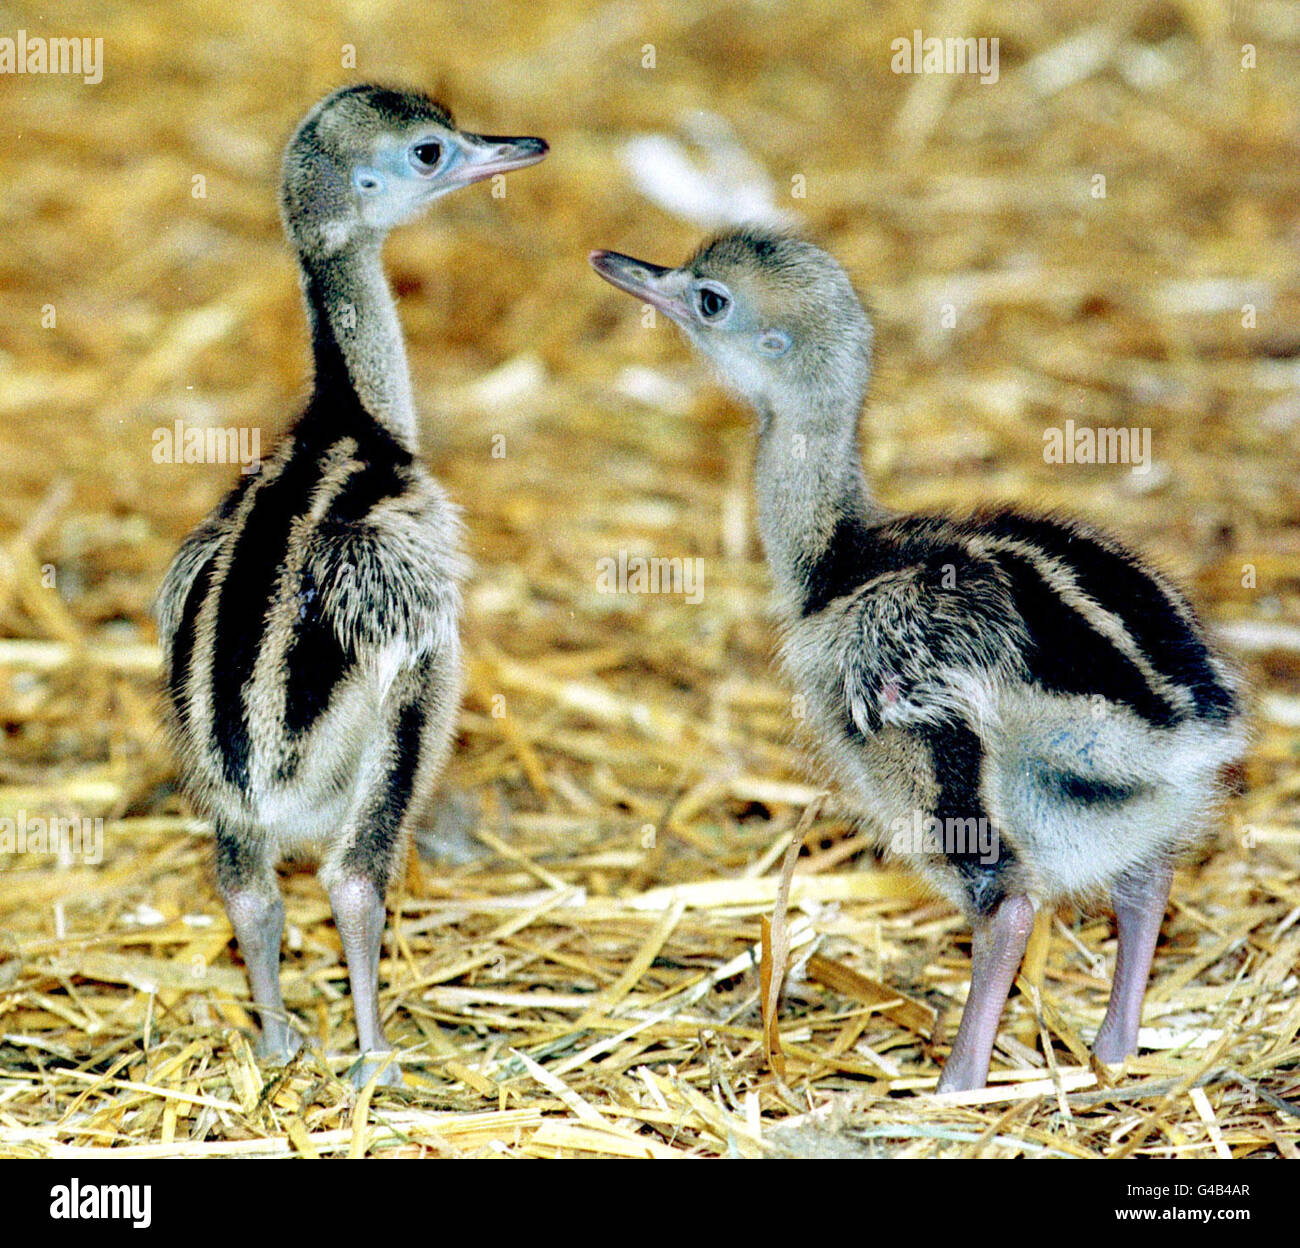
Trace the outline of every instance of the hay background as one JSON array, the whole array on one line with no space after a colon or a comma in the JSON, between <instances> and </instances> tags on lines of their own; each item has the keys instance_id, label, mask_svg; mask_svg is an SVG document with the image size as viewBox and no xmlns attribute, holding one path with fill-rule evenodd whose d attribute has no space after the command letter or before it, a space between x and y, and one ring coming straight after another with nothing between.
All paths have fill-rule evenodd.
<instances>
[{"instance_id":1,"label":"hay background","mask_svg":"<svg viewBox=\"0 0 1300 1248\"><path fill-rule=\"evenodd\" d=\"M96 867L12 855L0 865L0 1154L219 1155L452 1152L518 1155L797 1153L860 1149L909 1155L1298 1156L1299 1058L1300 846L1300 231L1296 222L1300 19L1284 2L1004 5L588 3L239 5L179 2L0 9L0 31L104 36L104 83L0 76L0 532L8 557L0 568L0 811L105 817L105 861ZM762 1065L753 949L776 861L813 788L798 764L787 693L775 678L748 488L750 428L668 329L642 331L633 306L586 271L584 253L598 244L672 261L700 235L637 197L616 153L630 132L677 131L683 112L704 105L725 116L782 189L803 173L808 197L792 205L848 265L877 308L880 370L865 428L868 464L882 498L897 507L962 506L997 498L1073 510L1112 525L1188 580L1213 621L1234 624L1262 704L1256 742L1210 857L1179 872L1145 1014L1169 1047L1142 1053L1114 1092L1073 1070L1103 1011L1114 951L1110 921L1068 912L1040 929L1004 1022L992 1093L965 1106L927 1099L968 981L968 932L957 915L857 853L832 810L818 821L800 913L817 935L816 957L795 972L784 1007L789 1092ZM484 188L456 196L389 245L432 468L464 505L477 568L465 623L472 667L451 783L480 857L441 867L413 860L391 923L382 975L392 1037L415 1048L406 1092L360 1099L337 1079L356 1043L337 940L313 876L287 875L286 998L326 1051L266 1083L241 1037L248 989L207 870L207 834L181 804L157 729L149 600L178 541L231 483L230 468L153 464L151 431L175 421L261 427L266 448L302 397L306 347L296 282L273 207L279 149L301 111L327 89L362 77L429 85L474 129L546 135L553 154L494 201ZM889 41L914 29L1001 37L999 84L891 75ZM1041 433L1065 420L1151 426L1157 471L1045 465ZM597 594L595 562L620 550L704 560L704 602ZM629 366L661 371L662 399L651 406L619 393ZM1090 69L1049 90L1045 71L1107 47ZM1007 1089L1055 1071L1058 1090L1014 1100ZM1258 69L1238 68L1243 42L1258 46Z\"/></svg>"}]
</instances>

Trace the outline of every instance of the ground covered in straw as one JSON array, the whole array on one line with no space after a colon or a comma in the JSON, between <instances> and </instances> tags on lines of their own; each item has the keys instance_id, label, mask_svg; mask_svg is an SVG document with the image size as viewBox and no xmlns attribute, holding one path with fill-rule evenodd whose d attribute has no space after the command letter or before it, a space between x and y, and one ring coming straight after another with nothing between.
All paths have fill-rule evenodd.
<instances>
[{"instance_id":1,"label":"ground covered in straw","mask_svg":"<svg viewBox=\"0 0 1300 1248\"><path fill-rule=\"evenodd\" d=\"M1300 236L1296 223L1300 20L1284 2L1011 5L652 3L240 6L182 3L61 7L57 19L10 7L10 28L103 36L104 81L0 76L0 541L0 817L103 819L102 856L30 850L0 857L0 1153L7 1155L778 1155L1288 1157L1300 1156L1300 486ZM1239 655L1257 691L1255 741L1207 855L1179 872L1147 1003L1143 1053L1121 1073L1090 1069L1086 1046L1103 1013L1115 948L1109 919L1070 910L1042 918L1002 1029L991 1090L944 1103L930 1096L965 994L970 936L961 918L861 849L832 797L816 822L794 891L793 971L783 1006L784 1084L764 1063L755 952L783 852L817 786L802 767L789 693L776 677L748 484L750 428L666 329L644 330L634 307L585 269L593 245L675 261L703 230L639 195L620 153L632 134L728 133L770 175L769 197L848 263L876 309L881 367L864 431L869 472L891 506L960 508L996 499L1063 508L1109 523L1183 577ZM304 324L273 204L279 147L303 108L335 84L368 77L429 85L478 130L545 134L553 154L494 200L485 188L456 196L389 246L433 468L464 507L476 569L467 609L470 679L449 786L395 896L382 974L389 1031L407 1052L405 1090L358 1096L341 1078L356 1047L339 942L312 874L286 872L285 994L316 1048L281 1074L253 1062L245 977L208 872L209 831L184 806L159 731L150 598L179 540L232 481L232 467L156 464L154 433L175 423L257 429L268 447L304 389ZM999 80L891 74L891 41L917 30L1000 38ZM1151 467L1045 463L1044 431L1066 424L1150 429ZM698 560L699 594L602 594L598 562L623 553Z\"/></svg>"}]
</instances>

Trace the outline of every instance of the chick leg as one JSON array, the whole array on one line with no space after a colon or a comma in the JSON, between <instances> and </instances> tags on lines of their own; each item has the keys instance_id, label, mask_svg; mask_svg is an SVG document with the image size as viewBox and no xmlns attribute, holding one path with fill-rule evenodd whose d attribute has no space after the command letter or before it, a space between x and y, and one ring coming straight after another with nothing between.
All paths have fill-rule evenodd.
<instances>
[{"instance_id":1,"label":"chick leg","mask_svg":"<svg viewBox=\"0 0 1300 1248\"><path fill-rule=\"evenodd\" d=\"M241 839L220 828L217 832L218 887L249 975L253 1006L262 1028L254 1049L258 1057L282 1063L289 1061L302 1046L302 1036L290 1022L283 1003L280 981L280 951L285 915L274 869L251 854Z\"/></svg>"},{"instance_id":2,"label":"chick leg","mask_svg":"<svg viewBox=\"0 0 1300 1248\"><path fill-rule=\"evenodd\" d=\"M1105 1017L1094 1043L1094 1052L1098 1059L1109 1064L1118 1064L1137 1049L1143 1001L1160 928L1168 902L1172 878L1172 869L1166 865L1149 870L1133 872L1121 878L1112 890L1112 898L1117 920L1117 959L1112 989Z\"/></svg>"},{"instance_id":3,"label":"chick leg","mask_svg":"<svg viewBox=\"0 0 1300 1248\"><path fill-rule=\"evenodd\" d=\"M378 996L379 964L386 913L383 895L371 880L363 874L346 874L329 889L332 910L347 964L359 1045L363 1059L354 1071L353 1082L359 1087L364 1086L381 1063L366 1055L382 1054L390 1050L379 1015ZM400 1067L394 1062L379 1077L380 1086L400 1086L402 1082Z\"/></svg>"},{"instance_id":4,"label":"chick leg","mask_svg":"<svg viewBox=\"0 0 1300 1248\"><path fill-rule=\"evenodd\" d=\"M973 931L971 985L956 1036L937 1088L939 1092L968 1091L985 1087L1000 1018L1034 923L1034 908L1026 895L1005 897L991 915L977 922Z\"/></svg>"},{"instance_id":5,"label":"chick leg","mask_svg":"<svg viewBox=\"0 0 1300 1248\"><path fill-rule=\"evenodd\" d=\"M394 750L387 772L379 778L363 803L354 830L337 862L327 864L320 874L329 891L333 912L348 966L361 1059L352 1072L353 1082L361 1088L384 1062L374 1060L390 1050L380 1019L378 1003L378 970L386 912L384 901L387 888L403 863L410 811L420 809L428 783L449 747L455 716L455 665L426 659L412 680L419 692L397 711L393 727ZM391 1061L378 1077L380 1086L401 1086L403 1082L399 1064Z\"/></svg>"}]
</instances>

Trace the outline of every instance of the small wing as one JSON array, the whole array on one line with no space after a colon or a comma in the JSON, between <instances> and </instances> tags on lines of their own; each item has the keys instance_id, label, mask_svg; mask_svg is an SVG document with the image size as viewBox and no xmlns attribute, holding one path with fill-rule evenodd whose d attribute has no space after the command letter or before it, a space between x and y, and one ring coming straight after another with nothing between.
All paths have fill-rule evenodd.
<instances>
[{"instance_id":1,"label":"small wing","mask_svg":"<svg viewBox=\"0 0 1300 1248\"><path fill-rule=\"evenodd\" d=\"M426 482L376 507L358 521L323 521L311 538L301 578L300 615L318 615L328 620L343 651L360 655L368 651L398 651L402 662L413 665L429 654L454 644L460 604L460 584L468 568L459 548L461 526L456 511L431 482Z\"/></svg>"},{"instance_id":2,"label":"small wing","mask_svg":"<svg viewBox=\"0 0 1300 1248\"><path fill-rule=\"evenodd\" d=\"M847 715L862 734L870 734L884 727L944 722L958 717L976 726L992 708L997 690L1010 680L1025 678L1028 636L998 569L992 563L966 556L947 563L931 560L884 574L867 583L842 609L838 658Z\"/></svg>"}]
</instances>

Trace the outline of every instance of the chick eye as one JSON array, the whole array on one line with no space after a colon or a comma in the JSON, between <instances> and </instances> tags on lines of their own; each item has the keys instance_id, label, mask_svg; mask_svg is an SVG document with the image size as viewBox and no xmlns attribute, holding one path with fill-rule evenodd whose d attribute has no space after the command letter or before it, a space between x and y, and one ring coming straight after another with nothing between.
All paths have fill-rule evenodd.
<instances>
[{"instance_id":1,"label":"chick eye","mask_svg":"<svg viewBox=\"0 0 1300 1248\"><path fill-rule=\"evenodd\" d=\"M711 322L715 322L721 319L729 310L731 301L724 294L712 287L705 286L699 289L696 296L697 308L702 319Z\"/></svg>"},{"instance_id":2,"label":"chick eye","mask_svg":"<svg viewBox=\"0 0 1300 1248\"><path fill-rule=\"evenodd\" d=\"M434 140L427 140L414 145L411 150L411 163L419 172L427 172L433 169L440 161L443 150L441 143Z\"/></svg>"}]
</instances>

